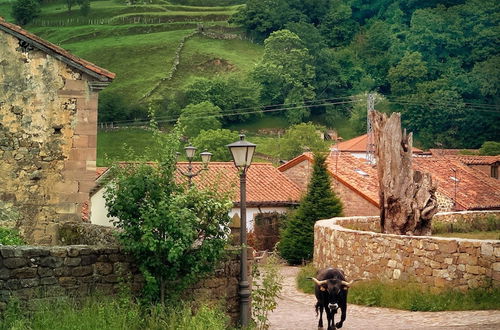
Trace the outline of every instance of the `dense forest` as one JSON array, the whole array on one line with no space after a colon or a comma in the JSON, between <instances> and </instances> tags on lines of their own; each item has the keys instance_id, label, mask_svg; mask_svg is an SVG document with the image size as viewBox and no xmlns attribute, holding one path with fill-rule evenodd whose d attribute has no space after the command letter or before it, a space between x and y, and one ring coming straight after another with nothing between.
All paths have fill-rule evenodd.
<instances>
[{"instance_id":1,"label":"dense forest","mask_svg":"<svg viewBox=\"0 0 500 330\"><path fill-rule=\"evenodd\" d=\"M249 76L195 81L174 101L166 101L183 107L190 103L210 102L221 109L222 113L249 107L258 107L271 112L274 108L266 105L287 105L286 117L291 124L308 121L312 112L328 114L325 118L334 118L337 113L350 116L352 124L360 134L366 129L366 106L355 102L366 98L366 93L377 93L376 109L402 112L405 127L414 132L417 140L424 147L439 146L461 148L477 148L486 140L500 141L499 77L500 73L499 38L500 2L493 0L449 0L445 1L387 0L249 0L229 21L244 28L245 33L264 45L264 56ZM226 122L245 120L249 115L236 114L223 117Z\"/></svg>"},{"instance_id":2,"label":"dense forest","mask_svg":"<svg viewBox=\"0 0 500 330\"><path fill-rule=\"evenodd\" d=\"M260 66L256 68L253 76L263 87L260 100L265 104L286 103L302 104L315 99L327 99L375 91L385 96L385 105L391 110L401 111L407 128L415 133L423 146L442 145L448 147L477 147L486 140L500 140L499 80L500 74L499 38L500 2L492 0L445 1L387 0L249 0L246 6L232 18L233 22L243 25L247 33L264 42L265 53ZM289 115L292 121L307 120L307 111L299 109Z\"/></svg>"}]
</instances>

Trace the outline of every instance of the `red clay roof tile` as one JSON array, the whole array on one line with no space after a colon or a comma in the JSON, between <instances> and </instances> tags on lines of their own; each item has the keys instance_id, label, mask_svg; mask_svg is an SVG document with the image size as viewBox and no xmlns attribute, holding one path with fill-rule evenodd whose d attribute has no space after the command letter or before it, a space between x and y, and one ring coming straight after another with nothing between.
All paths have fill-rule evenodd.
<instances>
[{"instance_id":1,"label":"red clay roof tile","mask_svg":"<svg viewBox=\"0 0 500 330\"><path fill-rule=\"evenodd\" d=\"M337 150L344 152L366 152L368 139L367 134L366 134L359 136L352 139L340 142L334 146ZM413 147L413 152L416 153L420 153L424 152L421 149Z\"/></svg>"}]
</instances>

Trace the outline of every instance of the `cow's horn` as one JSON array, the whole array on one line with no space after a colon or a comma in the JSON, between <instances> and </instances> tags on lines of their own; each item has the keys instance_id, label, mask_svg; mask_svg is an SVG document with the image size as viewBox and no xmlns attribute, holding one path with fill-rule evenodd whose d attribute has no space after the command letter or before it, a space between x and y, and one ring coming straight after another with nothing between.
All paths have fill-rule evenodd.
<instances>
[{"instance_id":1,"label":"cow's horn","mask_svg":"<svg viewBox=\"0 0 500 330\"><path fill-rule=\"evenodd\" d=\"M342 283L342 285L349 287L353 284L354 281L347 282L345 281L340 282Z\"/></svg>"},{"instance_id":2,"label":"cow's horn","mask_svg":"<svg viewBox=\"0 0 500 330\"><path fill-rule=\"evenodd\" d=\"M327 283L327 280L324 280L320 281L313 277L311 278L315 283L315 284L319 286Z\"/></svg>"}]
</instances>

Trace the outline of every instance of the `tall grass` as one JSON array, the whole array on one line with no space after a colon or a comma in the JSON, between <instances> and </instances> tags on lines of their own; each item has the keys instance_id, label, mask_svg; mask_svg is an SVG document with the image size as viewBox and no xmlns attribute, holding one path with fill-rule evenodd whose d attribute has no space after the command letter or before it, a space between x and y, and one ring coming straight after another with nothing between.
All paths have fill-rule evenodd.
<instances>
[{"instance_id":1,"label":"tall grass","mask_svg":"<svg viewBox=\"0 0 500 330\"><path fill-rule=\"evenodd\" d=\"M349 290L348 302L361 305L393 308L414 311L435 311L458 310L475 310L500 309L500 288L484 288L472 289L464 292L451 288L446 288L438 291L432 290L418 283L409 281L390 281L370 280L372 281L356 282ZM297 277L297 285L300 290L306 293L314 293L314 285L312 281L306 278L316 276L316 269L310 264L302 267Z\"/></svg>"},{"instance_id":2,"label":"tall grass","mask_svg":"<svg viewBox=\"0 0 500 330\"><path fill-rule=\"evenodd\" d=\"M435 236L468 238L473 239L493 239L500 240L500 216L496 215L490 215L485 217L478 217L470 221L466 221L460 220L453 223L449 222L433 221L432 224L432 232Z\"/></svg>"},{"instance_id":3,"label":"tall grass","mask_svg":"<svg viewBox=\"0 0 500 330\"><path fill-rule=\"evenodd\" d=\"M229 320L225 313L219 308L210 308L206 305L201 305L194 314L191 307L188 303L179 302L175 305L164 307L159 305L149 306L142 306L135 302L129 297L114 298L106 297L93 297L80 302L70 299L59 299L36 304L36 311L25 313L18 303L14 302L9 304L0 321L0 330L14 329L61 330L92 330L97 329L101 330L142 329L192 329L199 330L203 329L214 330L229 329Z\"/></svg>"}]
</instances>

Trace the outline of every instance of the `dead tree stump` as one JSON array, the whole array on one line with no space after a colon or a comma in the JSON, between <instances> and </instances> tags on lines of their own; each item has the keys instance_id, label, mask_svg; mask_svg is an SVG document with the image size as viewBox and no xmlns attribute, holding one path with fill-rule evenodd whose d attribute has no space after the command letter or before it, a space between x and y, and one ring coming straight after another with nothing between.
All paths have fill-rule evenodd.
<instances>
[{"instance_id":1,"label":"dead tree stump","mask_svg":"<svg viewBox=\"0 0 500 330\"><path fill-rule=\"evenodd\" d=\"M413 170L412 163L412 134L407 134L401 130L401 119L399 113L393 113L389 118L384 114L371 110L370 115L373 129L379 186L380 204L380 213L381 229L383 233L406 235L431 235L431 219L438 210L438 206L435 194L437 188L429 173L423 173Z\"/></svg>"}]
</instances>

